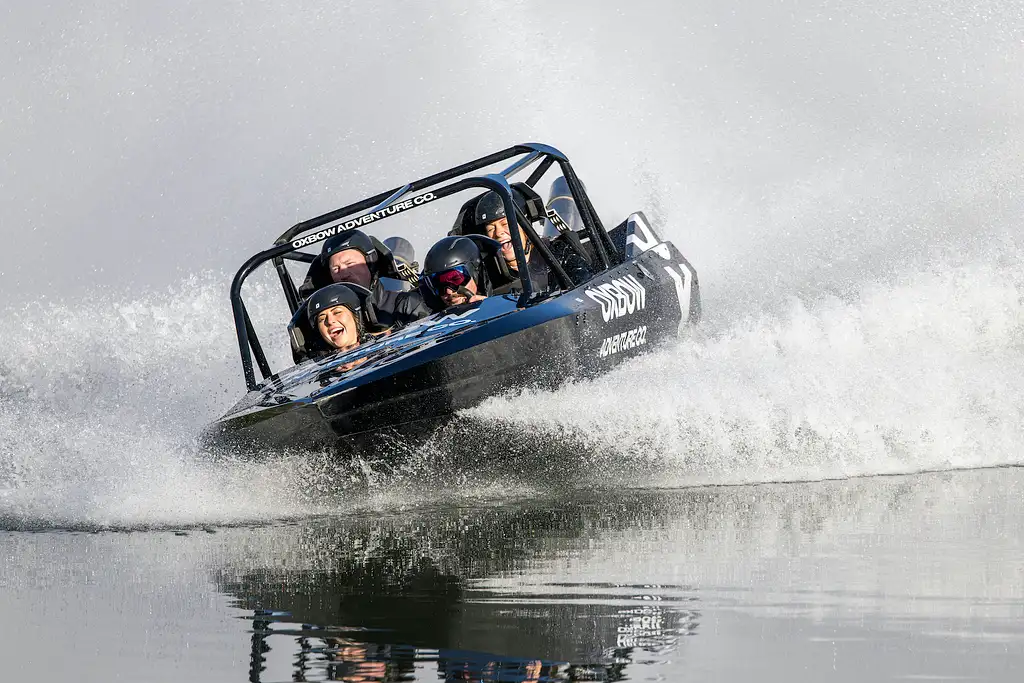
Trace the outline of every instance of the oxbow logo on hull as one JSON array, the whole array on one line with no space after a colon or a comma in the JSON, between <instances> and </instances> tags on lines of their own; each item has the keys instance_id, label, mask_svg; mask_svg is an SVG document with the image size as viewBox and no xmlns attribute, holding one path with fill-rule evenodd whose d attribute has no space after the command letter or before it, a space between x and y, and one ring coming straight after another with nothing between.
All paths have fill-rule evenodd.
<instances>
[{"instance_id":1,"label":"oxbow logo on hull","mask_svg":"<svg viewBox=\"0 0 1024 683\"><path fill-rule=\"evenodd\" d=\"M628 275L585 290L585 294L601 306L603 319L607 322L629 315L646 307L646 289L634 276Z\"/></svg>"}]
</instances>

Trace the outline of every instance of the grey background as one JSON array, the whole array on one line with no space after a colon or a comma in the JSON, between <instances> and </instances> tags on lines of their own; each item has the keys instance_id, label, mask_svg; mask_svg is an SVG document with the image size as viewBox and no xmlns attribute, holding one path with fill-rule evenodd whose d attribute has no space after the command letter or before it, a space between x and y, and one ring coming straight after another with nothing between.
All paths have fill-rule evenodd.
<instances>
[{"instance_id":1,"label":"grey background","mask_svg":"<svg viewBox=\"0 0 1024 683\"><path fill-rule=\"evenodd\" d=\"M246 255L298 220L490 150L529 139L550 142L570 153L610 222L640 207L657 217L699 267L715 312L763 306L782 293L838 292L932 255L937 247L970 253L993 235L1020 231L1024 7L1019 1L913 3L812 1L778 3L698 1L418 3L268 2L10 2L0 12L0 170L0 300L8 304L71 291L161 289L205 269L224 281Z\"/></svg>"}]
</instances>

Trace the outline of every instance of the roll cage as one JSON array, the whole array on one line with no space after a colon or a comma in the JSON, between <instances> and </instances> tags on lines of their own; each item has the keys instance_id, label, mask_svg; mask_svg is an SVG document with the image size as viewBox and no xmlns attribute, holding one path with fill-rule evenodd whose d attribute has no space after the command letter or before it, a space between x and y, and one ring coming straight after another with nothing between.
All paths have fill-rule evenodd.
<instances>
[{"instance_id":1,"label":"roll cage","mask_svg":"<svg viewBox=\"0 0 1024 683\"><path fill-rule=\"evenodd\" d=\"M556 162L567 183L602 271L621 261L621 257L611 240L567 157L555 148L540 143L527 143L514 146L296 224L277 238L273 247L255 254L242 265L233 278L229 294L247 390L258 388L253 365L253 356L264 380L273 374L241 296L242 285L254 270L267 261L273 261L291 312L295 313L301 305L301 298L285 262L289 260L311 263L317 256L298 250L303 247L322 242L341 230L364 227L390 216L474 187L494 191L500 195L509 223L511 240L518 261L525 264L525 247L516 228L520 226L565 290L576 286L544 242L539 238L530 221L516 206L508 179L534 166L525 183L532 189ZM443 185L452 180L514 157L519 157L500 173L465 178ZM522 292L516 304L520 309L529 305L534 294L529 276L521 279Z\"/></svg>"}]
</instances>

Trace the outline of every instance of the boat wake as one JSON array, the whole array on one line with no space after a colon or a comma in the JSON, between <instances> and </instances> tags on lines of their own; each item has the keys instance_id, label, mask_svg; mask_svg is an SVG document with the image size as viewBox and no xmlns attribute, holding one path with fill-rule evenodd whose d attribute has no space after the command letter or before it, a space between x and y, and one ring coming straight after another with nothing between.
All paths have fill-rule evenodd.
<instances>
[{"instance_id":1,"label":"boat wake","mask_svg":"<svg viewBox=\"0 0 1024 683\"><path fill-rule=\"evenodd\" d=\"M927 270L901 276L892 283L865 287L853 300L826 299L811 307L794 298L780 315L751 316L708 336L686 340L644 357L597 381L571 385L553 393L530 393L491 400L471 413L509 433L530 432L534 439L566 442L606 466L591 473L580 467L581 480L589 484L671 486L817 479L1024 464L1024 407L1017 398L1024 389L1024 264L1019 247L1002 243L999 257L958 265L937 263ZM607 467L627 473L608 480Z\"/></svg>"},{"instance_id":2,"label":"boat wake","mask_svg":"<svg viewBox=\"0 0 1024 683\"><path fill-rule=\"evenodd\" d=\"M221 276L197 276L165 292L124 300L94 295L79 302L39 303L3 312L5 335L0 375L0 526L6 528L128 528L253 523L339 511L365 505L387 506L470 496L539 495L566 487L663 487L815 479L1021 464L1024 458L1024 286L1024 249L1006 240L981 257L956 263L946 260L861 289L844 299L792 300L778 313L750 314L734 322L714 321L691 337L644 355L603 378L571 384L555 392L528 392L491 399L442 432L400 472L342 472L316 455L298 454L268 463L212 462L196 450L196 433L236 398L241 385ZM344 494L353 476L371 484L369 492ZM272 320L280 311L254 311L256 319ZM270 289L260 299L277 302Z\"/></svg>"}]
</instances>

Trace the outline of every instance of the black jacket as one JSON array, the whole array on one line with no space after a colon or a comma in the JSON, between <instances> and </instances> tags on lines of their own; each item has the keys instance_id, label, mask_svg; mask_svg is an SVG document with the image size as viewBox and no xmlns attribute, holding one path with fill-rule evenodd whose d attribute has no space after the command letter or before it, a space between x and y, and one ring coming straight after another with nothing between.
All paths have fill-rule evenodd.
<instances>
[{"instance_id":1,"label":"black jacket","mask_svg":"<svg viewBox=\"0 0 1024 683\"><path fill-rule=\"evenodd\" d=\"M534 294L548 290L551 277L550 269L542 257L538 255L532 258L527 262L528 266L528 271L532 286ZM520 282L521 278L518 278L509 284L494 289L494 294L500 294L517 293L522 291L522 287ZM517 271L511 271L513 276L518 275Z\"/></svg>"},{"instance_id":2,"label":"black jacket","mask_svg":"<svg viewBox=\"0 0 1024 683\"><path fill-rule=\"evenodd\" d=\"M527 268L534 293L546 291L549 287L550 278L551 274L550 269L542 256L535 254L527 262Z\"/></svg>"},{"instance_id":3,"label":"black jacket","mask_svg":"<svg viewBox=\"0 0 1024 683\"><path fill-rule=\"evenodd\" d=\"M372 300L377 312L378 322L384 328L388 328L398 325L404 325L429 315L433 312L424 301L423 296L417 288L404 291L384 287L378 278L374 283L372 290Z\"/></svg>"}]
</instances>

